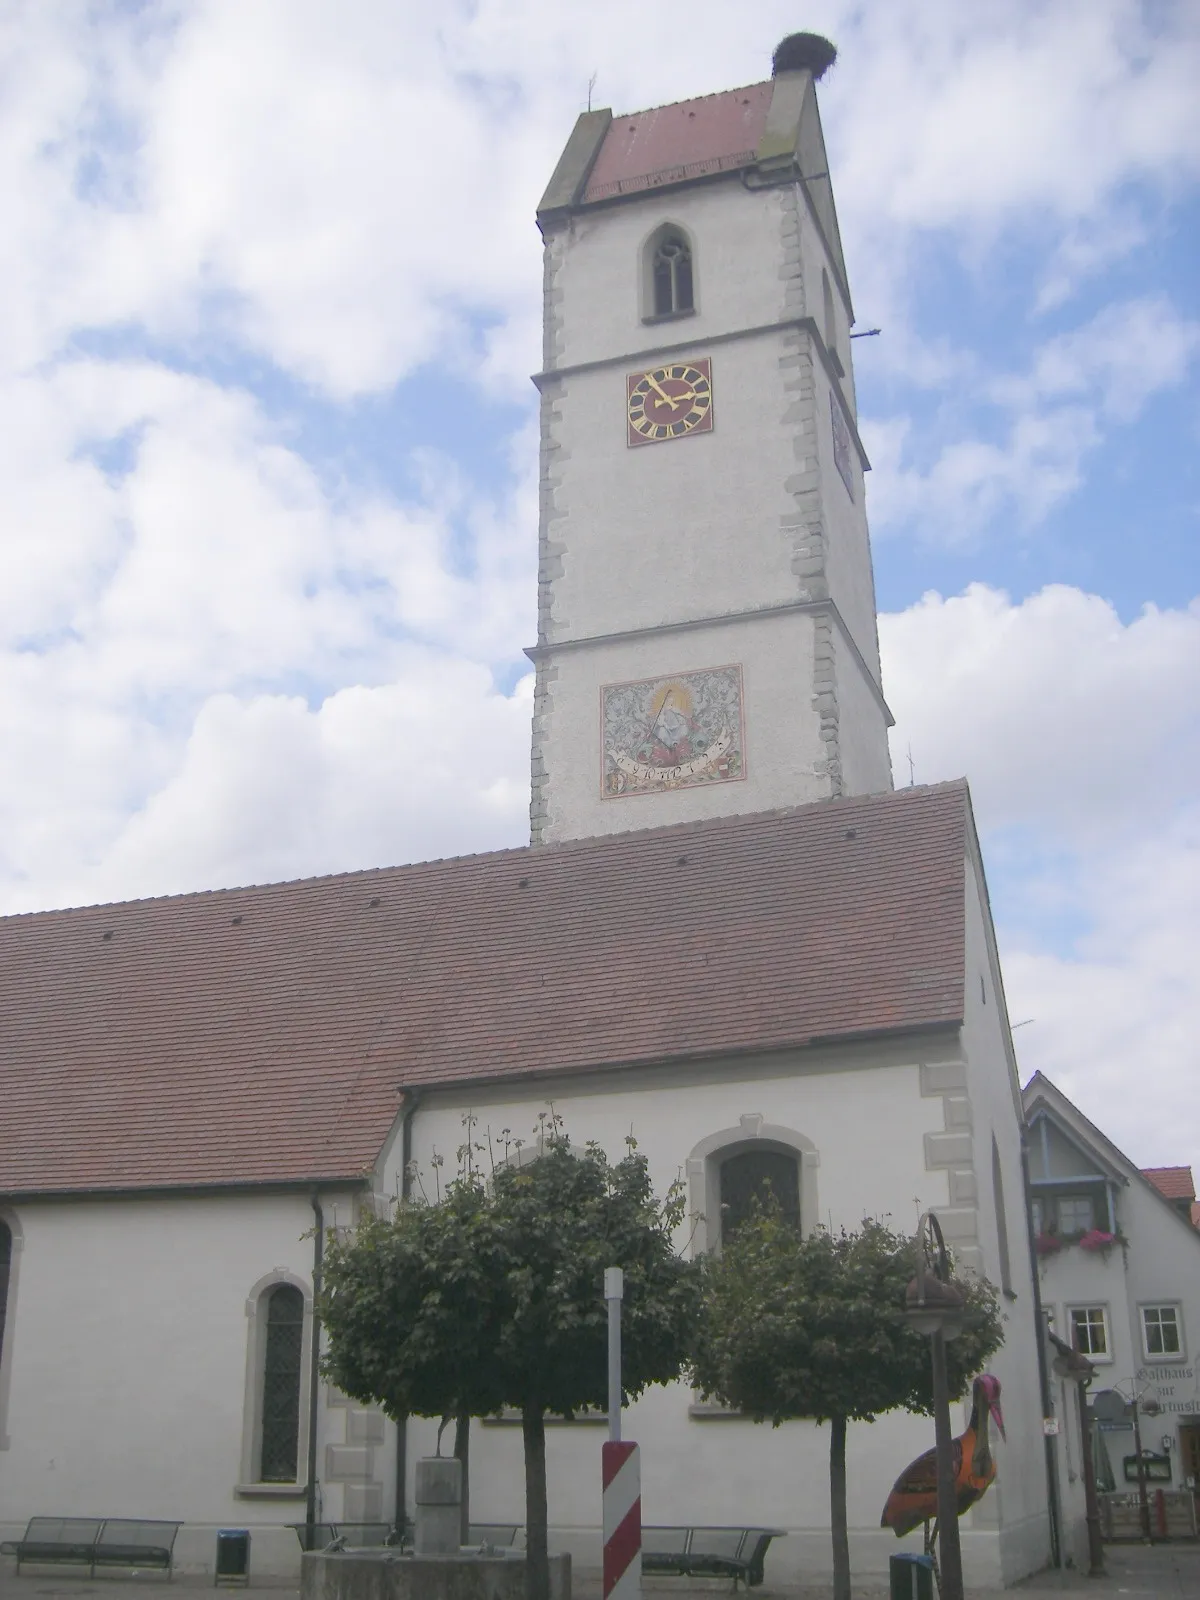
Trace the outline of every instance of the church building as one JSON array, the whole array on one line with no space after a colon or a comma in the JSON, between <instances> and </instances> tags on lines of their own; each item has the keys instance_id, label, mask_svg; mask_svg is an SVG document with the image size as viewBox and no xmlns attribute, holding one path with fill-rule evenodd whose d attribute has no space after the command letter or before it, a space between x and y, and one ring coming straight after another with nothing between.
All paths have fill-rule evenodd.
<instances>
[{"instance_id":1,"label":"church building","mask_svg":"<svg viewBox=\"0 0 1200 1600\"><path fill-rule=\"evenodd\" d=\"M0 920L0 1537L39 1514L180 1518L179 1566L211 1571L217 1528L249 1528L256 1574L297 1569L296 1521L399 1521L410 1511L414 1459L433 1449L433 1423L396 1424L320 1381L312 1302L324 1241L367 1208L386 1212L415 1180L430 1193L466 1138L529 1142L551 1106L571 1136L619 1154L632 1130L661 1191L682 1172L693 1213L680 1247L705 1251L768 1175L808 1231L880 1218L907 1232L934 1207L961 1269L986 1274L1001 1289L1006 1339L995 1358L1008 1430L994 1487L960 1524L968 1582L1009 1583L1049 1561L1051 1538L1035 1296L1022 1178L1022 1106L979 847L965 782L892 790L852 362L853 314L815 88L831 47L803 34L781 45L769 80L629 115L581 114L537 212L545 248L538 626L529 847L458 859ZM775 1525L767 1581L784 1584L829 1570L828 1438L817 1425L757 1426L676 1386L652 1390L627 1414L626 1435L641 1442L646 1522ZM856 1574L879 1579L898 1544L879 1516L896 1473L933 1442L930 1421L897 1413L849 1430L850 1539ZM548 1431L551 1543L598 1569L600 1428L587 1418ZM503 1417L475 1425L470 1479L474 1520L523 1522L520 1428Z\"/></svg>"}]
</instances>

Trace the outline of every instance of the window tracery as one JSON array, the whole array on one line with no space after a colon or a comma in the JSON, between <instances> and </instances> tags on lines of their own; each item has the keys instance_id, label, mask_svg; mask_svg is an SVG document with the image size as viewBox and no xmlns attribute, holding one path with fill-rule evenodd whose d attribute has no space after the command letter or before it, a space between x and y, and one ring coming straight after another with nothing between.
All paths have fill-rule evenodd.
<instances>
[{"instance_id":1,"label":"window tracery","mask_svg":"<svg viewBox=\"0 0 1200 1600\"><path fill-rule=\"evenodd\" d=\"M643 291L643 315L650 320L687 315L695 310L696 275L693 245L686 232L675 224L663 224L648 240L643 253L644 286Z\"/></svg>"}]
</instances>

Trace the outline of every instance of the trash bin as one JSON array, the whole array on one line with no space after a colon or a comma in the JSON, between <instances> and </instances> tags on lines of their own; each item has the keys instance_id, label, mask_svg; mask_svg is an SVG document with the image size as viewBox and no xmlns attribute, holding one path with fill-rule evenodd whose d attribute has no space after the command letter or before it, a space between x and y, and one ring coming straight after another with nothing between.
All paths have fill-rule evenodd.
<instances>
[{"instance_id":1,"label":"trash bin","mask_svg":"<svg viewBox=\"0 0 1200 1600\"><path fill-rule=\"evenodd\" d=\"M890 1557L890 1600L935 1600L934 1570L932 1557L924 1554L901 1553Z\"/></svg>"},{"instance_id":2,"label":"trash bin","mask_svg":"<svg viewBox=\"0 0 1200 1600\"><path fill-rule=\"evenodd\" d=\"M217 1541L214 1586L224 1582L248 1585L250 1554L250 1532L243 1529L223 1529L217 1531Z\"/></svg>"}]
</instances>

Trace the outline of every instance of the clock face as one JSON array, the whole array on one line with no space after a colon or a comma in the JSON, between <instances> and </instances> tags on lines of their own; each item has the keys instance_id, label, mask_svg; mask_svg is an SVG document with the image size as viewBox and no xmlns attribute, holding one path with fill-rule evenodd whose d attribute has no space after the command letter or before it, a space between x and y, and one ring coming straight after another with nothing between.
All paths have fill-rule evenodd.
<instances>
[{"instance_id":1,"label":"clock face","mask_svg":"<svg viewBox=\"0 0 1200 1600\"><path fill-rule=\"evenodd\" d=\"M711 359L705 358L690 362L669 363L647 371L630 374L627 379L628 445L635 446L664 441L694 433L711 431L713 426Z\"/></svg>"}]
</instances>

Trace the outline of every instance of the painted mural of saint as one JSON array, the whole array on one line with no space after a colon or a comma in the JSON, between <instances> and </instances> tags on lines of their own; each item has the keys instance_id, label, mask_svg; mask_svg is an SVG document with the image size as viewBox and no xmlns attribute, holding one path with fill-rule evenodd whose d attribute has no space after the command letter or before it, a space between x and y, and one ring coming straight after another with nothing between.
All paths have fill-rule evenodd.
<instances>
[{"instance_id":1,"label":"painted mural of saint","mask_svg":"<svg viewBox=\"0 0 1200 1600\"><path fill-rule=\"evenodd\" d=\"M647 739L647 755L653 765L660 766L673 766L688 759L693 754L695 729L693 696L685 684L671 682L661 686L652 698L650 709L652 718Z\"/></svg>"}]
</instances>

